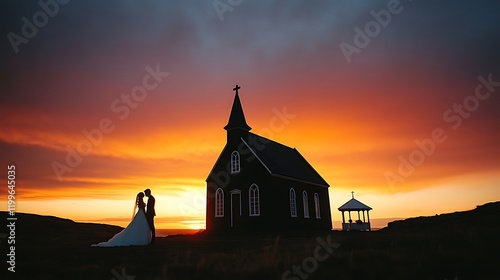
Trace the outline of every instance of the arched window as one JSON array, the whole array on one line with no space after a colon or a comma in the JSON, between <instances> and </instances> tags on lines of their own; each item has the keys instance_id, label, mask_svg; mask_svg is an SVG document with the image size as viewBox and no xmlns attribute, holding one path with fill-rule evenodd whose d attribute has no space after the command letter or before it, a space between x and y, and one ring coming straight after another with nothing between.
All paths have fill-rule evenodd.
<instances>
[{"instance_id":1,"label":"arched window","mask_svg":"<svg viewBox=\"0 0 500 280\"><path fill-rule=\"evenodd\" d=\"M319 196L316 192L314 195L315 210L316 216L317 219L321 219L320 206Z\"/></svg>"},{"instance_id":2,"label":"arched window","mask_svg":"<svg viewBox=\"0 0 500 280\"><path fill-rule=\"evenodd\" d=\"M259 189L257 185L256 184L252 184L249 189L249 216L260 216L260 210L259 193Z\"/></svg>"},{"instance_id":3,"label":"arched window","mask_svg":"<svg viewBox=\"0 0 500 280\"><path fill-rule=\"evenodd\" d=\"M240 171L240 156L238 152L237 151L233 151L231 155L231 174L239 173Z\"/></svg>"},{"instance_id":4,"label":"arched window","mask_svg":"<svg viewBox=\"0 0 500 280\"><path fill-rule=\"evenodd\" d=\"M292 188L291 187L289 192L290 206L290 211L291 217L297 217L296 199L296 194L294 189Z\"/></svg>"},{"instance_id":5,"label":"arched window","mask_svg":"<svg viewBox=\"0 0 500 280\"><path fill-rule=\"evenodd\" d=\"M220 188L219 187L216 191L215 198L215 217L224 217L224 193L222 189Z\"/></svg>"},{"instance_id":6,"label":"arched window","mask_svg":"<svg viewBox=\"0 0 500 280\"><path fill-rule=\"evenodd\" d=\"M303 204L304 216L305 218L309 218L309 214L308 197L307 192L304 190L302 194L303 200Z\"/></svg>"}]
</instances>

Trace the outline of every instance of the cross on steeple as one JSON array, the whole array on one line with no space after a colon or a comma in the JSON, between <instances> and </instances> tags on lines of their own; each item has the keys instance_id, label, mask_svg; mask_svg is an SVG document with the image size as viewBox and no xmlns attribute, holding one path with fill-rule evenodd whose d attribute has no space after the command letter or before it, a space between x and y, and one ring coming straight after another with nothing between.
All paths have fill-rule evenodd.
<instances>
[{"instance_id":1,"label":"cross on steeple","mask_svg":"<svg viewBox=\"0 0 500 280\"><path fill-rule=\"evenodd\" d=\"M352 198L354 198L354 191L350 192L352 193Z\"/></svg>"},{"instance_id":2,"label":"cross on steeple","mask_svg":"<svg viewBox=\"0 0 500 280\"><path fill-rule=\"evenodd\" d=\"M241 87L238 85L237 84L235 88L233 88L233 91L237 92L235 93L238 94L238 91Z\"/></svg>"},{"instance_id":3,"label":"cross on steeple","mask_svg":"<svg viewBox=\"0 0 500 280\"><path fill-rule=\"evenodd\" d=\"M251 130L251 127L247 125L241 104L239 97L238 91L241 87L237 84L233 90L234 92L235 90L235 96L228 123L224 128L225 129L229 132L229 131L236 130L241 131L239 130L245 131L247 132ZM243 135L238 135L237 138L238 140ZM235 133L230 133L233 134Z\"/></svg>"}]
</instances>

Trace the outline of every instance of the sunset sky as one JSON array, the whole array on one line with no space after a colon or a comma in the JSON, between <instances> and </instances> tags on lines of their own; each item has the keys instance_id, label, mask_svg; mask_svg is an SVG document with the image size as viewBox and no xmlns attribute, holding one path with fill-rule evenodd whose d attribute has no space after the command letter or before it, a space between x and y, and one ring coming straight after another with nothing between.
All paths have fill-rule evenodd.
<instances>
[{"instance_id":1,"label":"sunset sky","mask_svg":"<svg viewBox=\"0 0 500 280\"><path fill-rule=\"evenodd\" d=\"M334 228L340 227L341 216L337 209L355 193L356 198L373 208L370 218L402 218L471 209L487 202L500 200L500 26L498 1L237 1L74 1L61 5L53 0L44 8L36 2L2 1L0 12L2 18L0 124L0 173L5 182L8 165L16 165L16 211L63 217L79 221L102 222L124 226L131 220L136 193L150 187L157 202L157 228L203 228L205 221L205 180L226 141L225 129L234 96L233 88L237 83L246 119L253 132L298 149L330 185L330 199ZM1 202L6 210L8 189L4 183ZM80 153L78 160L68 155Z\"/></svg>"}]
</instances>

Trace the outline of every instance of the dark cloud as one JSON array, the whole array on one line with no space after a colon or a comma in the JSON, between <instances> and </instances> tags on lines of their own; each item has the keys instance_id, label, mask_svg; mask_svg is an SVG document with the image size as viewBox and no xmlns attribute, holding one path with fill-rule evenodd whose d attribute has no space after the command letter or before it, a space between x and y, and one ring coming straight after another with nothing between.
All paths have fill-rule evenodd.
<instances>
[{"instance_id":1,"label":"dark cloud","mask_svg":"<svg viewBox=\"0 0 500 280\"><path fill-rule=\"evenodd\" d=\"M145 74L144 66L159 64L172 74L161 88L137 110L135 119L129 119L127 128L130 133L155 131L160 125L172 128L173 123L199 124L214 116L224 116L219 101L230 102L231 86L237 81L256 98L247 100L256 110L248 116L267 113L275 106L295 104L304 117L309 112L303 108L315 110L321 105L330 108L322 118L326 120L333 119L338 112L332 108L349 105L349 110L369 121L395 121L391 132L396 136L407 133L425 132L439 124L442 112L474 91L477 76L492 73L495 80L500 80L500 23L498 19L499 1L401 1L403 10L391 20L361 53L355 55L351 64L347 63L339 47L340 42L353 43L355 26L362 28L374 18L369 12L386 9L388 0L364 2L340 1L244 1L220 20L211 1L73 1L59 7L59 11L28 43L19 45L19 54L15 53L7 37L8 32L21 33L22 17L30 19L41 9L37 2L2 1L0 30L2 34L0 72L3 88L0 99L1 124L9 128L18 125L20 131L64 133L73 135L85 128L93 128L100 118L109 116L111 102L137 85ZM25 146L1 143L2 160L19 163L21 180L29 180L35 188L83 187L89 182L70 182L63 185L54 179L51 163L55 160L63 160L66 153L34 146ZM177 159L164 159L169 163L155 162L157 168L150 169L153 164L143 165L141 160L126 160L103 156L90 156L72 176L93 178L108 176L121 179L132 173L138 176L175 176L167 171L172 166L186 163ZM500 118L497 98L492 98L475 115L478 123L491 123L481 133L494 130ZM410 125L398 127L400 119L407 120ZM498 139L498 133L489 133L490 139ZM185 121L186 115L195 116L196 120ZM29 111L31 119L22 118ZM384 125L373 123L382 130ZM120 175L116 170L127 171Z\"/></svg>"}]
</instances>

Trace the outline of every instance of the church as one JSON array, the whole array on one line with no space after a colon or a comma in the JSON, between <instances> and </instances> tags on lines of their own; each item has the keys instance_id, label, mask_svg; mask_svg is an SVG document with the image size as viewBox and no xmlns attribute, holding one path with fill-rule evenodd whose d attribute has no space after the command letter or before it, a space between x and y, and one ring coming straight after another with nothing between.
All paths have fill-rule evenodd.
<instances>
[{"instance_id":1,"label":"church","mask_svg":"<svg viewBox=\"0 0 500 280\"><path fill-rule=\"evenodd\" d=\"M207 184L207 194L206 227L207 231L280 231L313 230L330 230L332 226L330 205L328 191L329 185L321 176L296 149L292 148L250 132L251 128L247 123L243 111L238 92L240 88L238 84L234 89L235 95L228 122L224 128L227 132L227 141L206 180Z\"/></svg>"}]
</instances>

